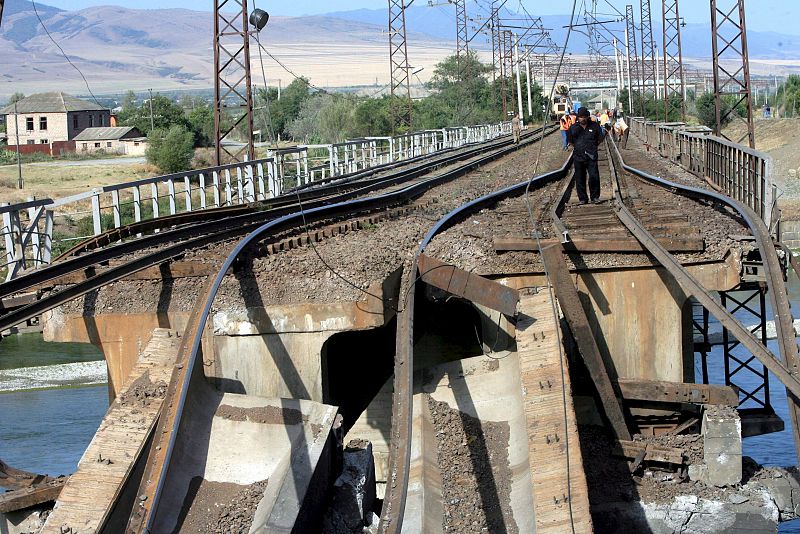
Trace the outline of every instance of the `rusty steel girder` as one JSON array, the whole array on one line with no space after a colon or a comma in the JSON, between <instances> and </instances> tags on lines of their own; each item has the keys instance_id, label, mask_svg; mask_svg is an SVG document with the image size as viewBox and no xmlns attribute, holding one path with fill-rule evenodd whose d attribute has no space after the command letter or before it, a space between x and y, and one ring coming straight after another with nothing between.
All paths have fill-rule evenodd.
<instances>
[{"instance_id":1,"label":"rusty steel girder","mask_svg":"<svg viewBox=\"0 0 800 534\"><path fill-rule=\"evenodd\" d=\"M753 118L753 111L744 0L710 0L711 14L713 72L716 114L715 135L727 138L722 132L722 126L730 119L739 120L746 125L746 133L736 142L740 143L747 138L750 148L756 148ZM722 98L727 95L732 95L736 100L726 107ZM746 112L743 117L736 111L741 105L745 106ZM732 68L723 65L724 60L736 67Z\"/></svg>"},{"instance_id":2,"label":"rusty steel girder","mask_svg":"<svg viewBox=\"0 0 800 534\"><path fill-rule=\"evenodd\" d=\"M392 120L392 134L410 131L412 127L412 103L410 91L410 84L411 74L408 57L406 34L405 5L405 0L389 0L389 48L390 54L391 96L390 109Z\"/></svg>"},{"instance_id":3,"label":"rusty steel girder","mask_svg":"<svg viewBox=\"0 0 800 534\"><path fill-rule=\"evenodd\" d=\"M253 141L253 102L250 60L250 35L247 0L215 0L214 9L214 68L215 76L214 95L215 153L217 166L230 162L222 160L229 159L234 162L252 161L256 158ZM236 134L240 141L235 144L223 145L223 141L231 134Z\"/></svg>"}]
</instances>

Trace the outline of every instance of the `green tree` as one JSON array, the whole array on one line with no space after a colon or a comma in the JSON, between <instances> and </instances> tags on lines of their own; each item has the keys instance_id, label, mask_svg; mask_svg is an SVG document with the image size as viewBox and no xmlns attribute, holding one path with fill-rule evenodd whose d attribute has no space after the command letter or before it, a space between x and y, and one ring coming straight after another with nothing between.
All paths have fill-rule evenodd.
<instances>
[{"instance_id":1,"label":"green tree","mask_svg":"<svg viewBox=\"0 0 800 534\"><path fill-rule=\"evenodd\" d=\"M299 116L302 105L311 95L309 83L306 78L297 78L280 93L282 98L278 99L277 89L259 89L256 94L255 103L256 112L254 120L255 129L272 132L277 136L286 136L288 126Z\"/></svg>"},{"instance_id":2,"label":"green tree","mask_svg":"<svg viewBox=\"0 0 800 534\"><path fill-rule=\"evenodd\" d=\"M389 107L390 98L387 96L379 98L366 98L357 103L353 116L355 135L363 137L372 136L385 136L391 134L391 119Z\"/></svg>"},{"instance_id":3,"label":"green tree","mask_svg":"<svg viewBox=\"0 0 800 534\"><path fill-rule=\"evenodd\" d=\"M176 124L167 129L158 128L150 132L148 136L148 147L146 151L146 157L148 162L158 167L164 173L175 173L189 169L194 153L194 135L184 125Z\"/></svg>"},{"instance_id":4,"label":"green tree","mask_svg":"<svg viewBox=\"0 0 800 534\"><path fill-rule=\"evenodd\" d=\"M204 104L196 107L189 113L187 118L191 129L194 135L194 143L196 147L204 147L213 146L214 139L215 135L214 130L214 112L210 105Z\"/></svg>"},{"instance_id":5,"label":"green tree","mask_svg":"<svg viewBox=\"0 0 800 534\"><path fill-rule=\"evenodd\" d=\"M129 89L124 96L121 103L122 113L131 112L136 106L137 97L136 93Z\"/></svg>"},{"instance_id":6,"label":"green tree","mask_svg":"<svg viewBox=\"0 0 800 534\"><path fill-rule=\"evenodd\" d=\"M332 143L338 143L343 141L348 138L353 136L354 111L356 106L354 101L350 98L346 97L334 97L329 99L321 109L319 115L319 130L321 139L325 142Z\"/></svg>"},{"instance_id":7,"label":"green tree","mask_svg":"<svg viewBox=\"0 0 800 534\"><path fill-rule=\"evenodd\" d=\"M168 129L174 125L179 125L189 129L191 126L182 108L170 99L162 95L155 95L152 100L152 124L155 129ZM120 125L129 126L134 126L145 135L149 136L151 129L151 106L149 101L145 101L139 106L135 106L129 109L123 109L118 118Z\"/></svg>"},{"instance_id":8,"label":"green tree","mask_svg":"<svg viewBox=\"0 0 800 534\"><path fill-rule=\"evenodd\" d=\"M25 98L25 97L24 93L20 92L14 92L10 97L8 102L9 104L13 104Z\"/></svg>"}]
</instances>

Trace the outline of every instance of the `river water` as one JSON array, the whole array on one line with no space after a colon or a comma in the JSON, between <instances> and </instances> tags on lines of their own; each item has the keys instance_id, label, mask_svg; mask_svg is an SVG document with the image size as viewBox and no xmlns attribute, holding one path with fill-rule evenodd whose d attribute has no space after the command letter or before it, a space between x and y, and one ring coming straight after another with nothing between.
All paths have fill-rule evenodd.
<instances>
[{"instance_id":1,"label":"river water","mask_svg":"<svg viewBox=\"0 0 800 534\"><path fill-rule=\"evenodd\" d=\"M105 366L100 351L93 346L81 344L46 343L38 333L4 338L0 345L0 458L13 467L53 475L72 473L97 428L108 406L108 391L104 383ZM744 453L763 465L788 466L797 464L784 388L773 377L770 382L771 402L776 412L786 423L785 431L744 439ZM712 383L723 383L722 349L715 346L708 358L709 373ZM800 284L793 276L788 289L796 316L800 317ZM780 533L800 534L800 521L781 524ZM770 349L777 354L775 342L770 342ZM697 378L700 379L700 364L696 362ZM745 324L753 323L750 318L741 317ZM719 326L712 324L711 329Z\"/></svg>"}]
</instances>

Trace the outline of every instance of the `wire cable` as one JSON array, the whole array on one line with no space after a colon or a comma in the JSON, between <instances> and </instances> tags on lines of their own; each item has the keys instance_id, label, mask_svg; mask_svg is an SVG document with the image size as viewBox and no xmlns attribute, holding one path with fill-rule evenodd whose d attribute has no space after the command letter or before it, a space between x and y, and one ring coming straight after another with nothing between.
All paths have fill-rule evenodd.
<instances>
[{"instance_id":1,"label":"wire cable","mask_svg":"<svg viewBox=\"0 0 800 534\"><path fill-rule=\"evenodd\" d=\"M556 332L561 376L563 415L564 420L568 502L571 531L575 534L575 529L572 499L569 430L567 407L566 378L564 366L565 357L560 328L558 322L559 317L552 285L551 276L544 261L542 262L547 282L547 286ZM538 155L534 167L534 172L525 189L525 200L529 217L532 227L532 236L536 241L540 258L543 258L541 240L537 222L534 217L530 194L530 189L537 172L543 149L544 128L547 123L549 113L545 113ZM572 10L569 27L566 35L559 62L551 88L549 101L552 102L554 94L570 38L578 0L573 0Z\"/></svg>"},{"instance_id":2,"label":"wire cable","mask_svg":"<svg viewBox=\"0 0 800 534\"><path fill-rule=\"evenodd\" d=\"M50 33L43 20L39 14L35 0L31 0L34 12L39 22L52 43L56 46L66 60L79 74L83 80L89 93L98 105L102 105L92 91L87 79L79 68L72 62L63 49Z\"/></svg>"}]
</instances>

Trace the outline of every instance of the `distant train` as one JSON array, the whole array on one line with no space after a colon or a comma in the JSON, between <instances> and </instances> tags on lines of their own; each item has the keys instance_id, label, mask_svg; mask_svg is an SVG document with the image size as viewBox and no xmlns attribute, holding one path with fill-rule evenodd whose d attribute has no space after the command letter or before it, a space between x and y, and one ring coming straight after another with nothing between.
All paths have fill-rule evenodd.
<instances>
[{"instance_id":1,"label":"distant train","mask_svg":"<svg viewBox=\"0 0 800 534\"><path fill-rule=\"evenodd\" d=\"M556 94L554 95L550 113L550 118L555 121L560 119L564 115L570 112L573 108L573 104L569 94L569 87L565 85L559 85L556 89Z\"/></svg>"}]
</instances>

